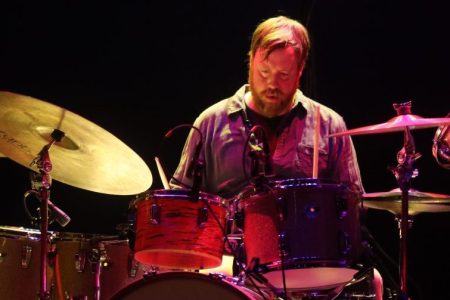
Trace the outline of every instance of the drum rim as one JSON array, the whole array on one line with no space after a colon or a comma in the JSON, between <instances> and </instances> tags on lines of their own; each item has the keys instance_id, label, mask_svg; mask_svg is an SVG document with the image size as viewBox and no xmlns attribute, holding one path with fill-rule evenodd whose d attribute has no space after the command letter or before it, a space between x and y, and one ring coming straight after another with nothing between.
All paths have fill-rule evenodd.
<instances>
[{"instance_id":1,"label":"drum rim","mask_svg":"<svg viewBox=\"0 0 450 300\"><path fill-rule=\"evenodd\" d=\"M188 189L157 189L153 190L149 190L141 194L137 195L134 201L135 205L142 201L149 200L192 200L190 195L192 191ZM199 200L206 201L211 204L227 208L228 206L225 199L219 196L204 192L200 191L199 194Z\"/></svg>"},{"instance_id":2,"label":"drum rim","mask_svg":"<svg viewBox=\"0 0 450 300\"><path fill-rule=\"evenodd\" d=\"M271 181L272 187L283 189L291 187L295 187L296 188L300 187L311 188L332 187L339 188L344 188L348 186L330 179L320 178L310 178L308 177L304 178L300 177L298 178L290 178L276 179Z\"/></svg>"},{"instance_id":3,"label":"drum rim","mask_svg":"<svg viewBox=\"0 0 450 300\"><path fill-rule=\"evenodd\" d=\"M192 279L192 278L214 282L216 285L224 287L232 291L238 295L246 296L245 292L238 288L232 288L237 286L227 282L220 278L205 274L193 272L171 271L172 272L160 273L155 275L151 275L143 278L132 283L122 289L112 296L111 300L121 300L121 299L137 289L146 285L152 282L152 281L165 280L184 278Z\"/></svg>"},{"instance_id":4,"label":"drum rim","mask_svg":"<svg viewBox=\"0 0 450 300\"><path fill-rule=\"evenodd\" d=\"M53 240L57 242L60 241L97 241L102 242L113 241L122 240L126 241L128 239L122 239L117 235L106 235L93 233L73 232L55 232L54 235Z\"/></svg>"},{"instance_id":5,"label":"drum rim","mask_svg":"<svg viewBox=\"0 0 450 300\"><path fill-rule=\"evenodd\" d=\"M29 228L22 227L8 226L0 226L0 237L18 239L39 240L40 240L41 236L41 234L40 230ZM51 231L48 231L48 235L47 235L51 240L54 236L55 232Z\"/></svg>"},{"instance_id":6,"label":"drum rim","mask_svg":"<svg viewBox=\"0 0 450 300\"><path fill-rule=\"evenodd\" d=\"M348 277L346 280L342 279L333 283L318 285L314 286L296 287L289 287L287 290L291 292L298 292L309 291L313 292L330 290L340 286L344 286L349 283L350 283L354 276L359 272L358 268L350 267L338 267L323 266L319 267L295 268L288 268L284 271L291 272L307 270L309 271L313 270L317 272L331 271L335 272L340 271L344 271ZM266 272L262 273L263 276L266 275L278 273L283 271L280 269L273 269ZM274 286L276 292L282 292L284 288ZM265 289L264 284L259 288ZM292 274L290 277L292 278Z\"/></svg>"}]
</instances>

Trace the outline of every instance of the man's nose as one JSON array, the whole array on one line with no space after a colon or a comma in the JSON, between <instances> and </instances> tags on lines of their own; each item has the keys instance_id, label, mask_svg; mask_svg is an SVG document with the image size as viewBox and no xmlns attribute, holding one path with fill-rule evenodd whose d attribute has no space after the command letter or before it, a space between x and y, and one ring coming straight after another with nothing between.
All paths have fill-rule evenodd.
<instances>
[{"instance_id":1,"label":"man's nose","mask_svg":"<svg viewBox=\"0 0 450 300\"><path fill-rule=\"evenodd\" d=\"M274 89L278 87L278 79L276 75L270 75L269 77L268 75L266 82L269 88L274 88Z\"/></svg>"}]
</instances>

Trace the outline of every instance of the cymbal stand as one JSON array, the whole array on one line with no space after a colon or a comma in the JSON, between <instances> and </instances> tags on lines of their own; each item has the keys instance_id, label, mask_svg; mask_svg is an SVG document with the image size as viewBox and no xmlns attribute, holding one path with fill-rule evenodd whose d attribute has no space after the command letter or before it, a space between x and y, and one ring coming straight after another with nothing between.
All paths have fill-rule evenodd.
<instances>
[{"instance_id":1,"label":"cymbal stand","mask_svg":"<svg viewBox=\"0 0 450 300\"><path fill-rule=\"evenodd\" d=\"M404 145L397 155L398 166L391 169L397 181L402 194L401 199L401 214L399 230L400 244L400 265L399 269L400 277L400 286L402 295L404 299L408 299L407 277L408 245L409 217L409 211L408 204L409 198L410 180L418 175L417 169L413 169L413 163L421 156L419 153L415 153L415 147L413 138L410 132L409 127L405 127L404 134ZM411 102L400 104L394 104L394 108L396 109L398 114L410 114L411 106Z\"/></svg>"},{"instance_id":2,"label":"cymbal stand","mask_svg":"<svg viewBox=\"0 0 450 300\"><path fill-rule=\"evenodd\" d=\"M47 289L47 261L48 249L47 245L48 225L48 204L50 193L50 188L52 180L50 174L52 169L52 165L48 151L53 144L61 141L65 134L61 131L55 128L51 135L52 139L48 144L44 146L35 159L31 162L31 166L35 164L39 168L39 173L33 173L32 189L39 191L41 201L40 210L41 220L40 231L41 235L40 242L41 249L40 256L41 260L40 269L40 284L39 299L50 299L50 295Z\"/></svg>"}]
</instances>

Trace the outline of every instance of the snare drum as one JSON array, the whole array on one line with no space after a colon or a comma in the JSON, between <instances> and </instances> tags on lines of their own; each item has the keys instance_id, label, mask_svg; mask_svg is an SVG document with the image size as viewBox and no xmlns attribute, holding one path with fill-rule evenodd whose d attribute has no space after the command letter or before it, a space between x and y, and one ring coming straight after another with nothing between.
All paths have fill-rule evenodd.
<instances>
[{"instance_id":1,"label":"snare drum","mask_svg":"<svg viewBox=\"0 0 450 300\"><path fill-rule=\"evenodd\" d=\"M330 288L344 284L350 281L357 270L351 267L354 262L361 252L361 240L359 218L358 197L349 192L345 186L316 179L288 179L273 182L270 189L238 200L238 206L242 210L244 218L244 243L247 265L253 266L258 261L257 268L275 289L283 290L282 272L286 277L286 285L289 290L317 290Z\"/></svg>"},{"instance_id":2,"label":"snare drum","mask_svg":"<svg viewBox=\"0 0 450 300\"><path fill-rule=\"evenodd\" d=\"M40 266L41 262L40 255L41 244L40 237L40 231L36 230L19 227L1 226L0 229L0 299L13 299L22 300L37 299L40 289ZM52 269L48 265L47 272L47 291L49 291L52 275Z\"/></svg>"},{"instance_id":3,"label":"snare drum","mask_svg":"<svg viewBox=\"0 0 450 300\"><path fill-rule=\"evenodd\" d=\"M224 201L219 197L200 192L198 196L194 198L188 190L154 190L135 200L136 214L136 225L135 258L140 262L165 268L194 269L214 268L220 265L224 247L224 229L227 213Z\"/></svg>"},{"instance_id":4,"label":"snare drum","mask_svg":"<svg viewBox=\"0 0 450 300\"><path fill-rule=\"evenodd\" d=\"M209 276L202 274L190 272L169 272L146 278L132 284L124 289L114 296L111 300L131 300L154 299L172 299L195 300L228 299L226 300L251 300L270 299L267 296L263 297L252 290L229 282L219 277Z\"/></svg>"},{"instance_id":5,"label":"snare drum","mask_svg":"<svg viewBox=\"0 0 450 300\"><path fill-rule=\"evenodd\" d=\"M55 239L56 251L54 283L55 291L58 300L87 297L86 299L101 299L108 300L114 294L131 283L142 278L145 271L145 267L134 261L127 240L121 240L114 236L106 236L94 234L72 233L58 233Z\"/></svg>"}]
</instances>

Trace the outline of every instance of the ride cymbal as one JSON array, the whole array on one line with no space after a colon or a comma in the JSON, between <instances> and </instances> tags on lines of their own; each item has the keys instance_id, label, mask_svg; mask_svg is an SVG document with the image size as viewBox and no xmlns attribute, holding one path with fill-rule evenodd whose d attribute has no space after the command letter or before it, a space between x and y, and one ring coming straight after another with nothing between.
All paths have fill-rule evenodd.
<instances>
[{"instance_id":1,"label":"ride cymbal","mask_svg":"<svg viewBox=\"0 0 450 300\"><path fill-rule=\"evenodd\" d=\"M329 137L333 137L355 135L374 134L400 131L404 131L407 126L410 129L414 129L434 127L450 124L450 118L423 118L417 115L409 114L405 114L403 115L399 115L390 119L388 122L379 124L366 126L336 133L329 135Z\"/></svg>"},{"instance_id":2,"label":"ride cymbal","mask_svg":"<svg viewBox=\"0 0 450 300\"><path fill-rule=\"evenodd\" d=\"M416 190L411 189L408 194L408 215L416 215L425 212L431 213L446 212L450 212L450 196L448 195L424 192L420 192ZM402 194L399 188L387 192L363 193L363 206L365 207L390 211L392 213L396 215L400 215L402 210Z\"/></svg>"},{"instance_id":3,"label":"ride cymbal","mask_svg":"<svg viewBox=\"0 0 450 300\"><path fill-rule=\"evenodd\" d=\"M43 147L51 142L51 133L56 129L65 133L65 137L59 142L55 142L49 150L49 154L53 168L50 174L53 179L79 188L101 193L117 195L129 195L141 193L149 188L152 183L152 175L147 165L134 151L113 135L91 122L76 114L52 104L30 97L8 92L0 92L0 152L20 164L34 171L38 171L35 164L31 164Z\"/></svg>"}]
</instances>

